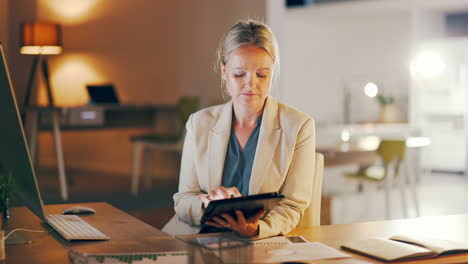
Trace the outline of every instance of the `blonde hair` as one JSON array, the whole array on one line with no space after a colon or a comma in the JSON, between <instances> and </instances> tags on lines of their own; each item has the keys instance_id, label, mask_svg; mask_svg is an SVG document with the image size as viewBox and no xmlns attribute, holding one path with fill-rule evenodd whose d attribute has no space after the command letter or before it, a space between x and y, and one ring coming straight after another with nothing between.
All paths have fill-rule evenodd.
<instances>
[{"instance_id":1,"label":"blonde hair","mask_svg":"<svg viewBox=\"0 0 468 264\"><path fill-rule=\"evenodd\" d=\"M217 73L221 73L221 65L226 65L228 56L234 51L244 46L256 46L264 49L273 60L273 78L272 83L276 85L279 73L279 64L280 60L278 43L271 29L264 23L249 19L250 20L237 22L224 36L218 45L217 54L217 60L215 64L215 70ZM222 77L221 80L221 85L224 91L225 83Z\"/></svg>"}]
</instances>

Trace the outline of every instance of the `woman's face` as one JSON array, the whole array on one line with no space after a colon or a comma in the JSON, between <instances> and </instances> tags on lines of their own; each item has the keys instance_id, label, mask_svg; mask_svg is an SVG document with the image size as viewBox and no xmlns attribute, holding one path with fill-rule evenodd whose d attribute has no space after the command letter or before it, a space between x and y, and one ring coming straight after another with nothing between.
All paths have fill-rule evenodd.
<instances>
[{"instance_id":1,"label":"woman's face","mask_svg":"<svg viewBox=\"0 0 468 264\"><path fill-rule=\"evenodd\" d=\"M235 106L245 108L256 111L260 111L270 90L273 71L273 60L264 49L256 46L244 46L228 54L226 65L222 67L222 72L226 85L227 90L231 97Z\"/></svg>"}]
</instances>

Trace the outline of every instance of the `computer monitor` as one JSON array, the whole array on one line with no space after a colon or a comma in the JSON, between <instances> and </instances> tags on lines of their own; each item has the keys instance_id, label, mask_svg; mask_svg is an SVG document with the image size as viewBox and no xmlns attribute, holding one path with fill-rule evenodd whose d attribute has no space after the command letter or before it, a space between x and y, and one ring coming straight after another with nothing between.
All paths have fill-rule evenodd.
<instances>
[{"instance_id":1,"label":"computer monitor","mask_svg":"<svg viewBox=\"0 0 468 264\"><path fill-rule=\"evenodd\" d=\"M93 105L100 104L119 104L119 99L113 84L109 84L93 85L89 84L86 86L90 100L89 104Z\"/></svg>"},{"instance_id":2,"label":"computer monitor","mask_svg":"<svg viewBox=\"0 0 468 264\"><path fill-rule=\"evenodd\" d=\"M8 69L2 44L0 43L0 129L0 165L4 171L12 173L15 183L15 193L33 213L43 220L45 220L45 216L43 208L43 202L39 190L35 173L31 159L20 115Z\"/></svg>"}]
</instances>

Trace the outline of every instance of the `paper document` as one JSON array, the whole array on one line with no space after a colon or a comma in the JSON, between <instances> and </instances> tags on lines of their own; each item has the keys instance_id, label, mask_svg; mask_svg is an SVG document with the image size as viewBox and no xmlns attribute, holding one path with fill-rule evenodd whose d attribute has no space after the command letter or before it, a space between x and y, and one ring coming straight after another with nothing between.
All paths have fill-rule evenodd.
<instances>
[{"instance_id":1,"label":"paper document","mask_svg":"<svg viewBox=\"0 0 468 264\"><path fill-rule=\"evenodd\" d=\"M301 236L276 236L278 237L274 237L258 240L256 240L251 243L254 245L283 245L297 243L309 243L306 239Z\"/></svg>"},{"instance_id":2,"label":"paper document","mask_svg":"<svg viewBox=\"0 0 468 264\"><path fill-rule=\"evenodd\" d=\"M306 239L301 236L278 236L276 237L272 237L264 239L251 241L247 242L252 246L265 245L283 245L295 243L309 243ZM235 241L237 240L232 240L228 239L218 236L209 236L205 237L199 237L195 239L200 245L211 248L216 248L233 245L238 245L243 243L246 244L246 242L241 240Z\"/></svg>"},{"instance_id":3,"label":"paper document","mask_svg":"<svg viewBox=\"0 0 468 264\"><path fill-rule=\"evenodd\" d=\"M330 247L318 242L311 242L307 243L293 243L279 246L265 245L258 245L254 246L253 258L252 263L273 263L289 261L307 261L323 259L348 258L352 256L345 254L334 248Z\"/></svg>"}]
</instances>

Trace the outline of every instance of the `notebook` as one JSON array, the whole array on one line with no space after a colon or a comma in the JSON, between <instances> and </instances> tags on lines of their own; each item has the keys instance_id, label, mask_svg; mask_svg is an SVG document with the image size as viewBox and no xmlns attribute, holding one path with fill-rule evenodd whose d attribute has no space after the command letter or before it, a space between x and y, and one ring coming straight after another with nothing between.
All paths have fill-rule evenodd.
<instances>
[{"instance_id":1,"label":"notebook","mask_svg":"<svg viewBox=\"0 0 468 264\"><path fill-rule=\"evenodd\" d=\"M461 242L445 240L437 238L433 238L422 236L408 236L401 235L388 238L373 238L349 242L341 246L343 249L362 254L386 261L391 261L432 257L436 257L445 254L452 254L468 252L468 242Z\"/></svg>"}]
</instances>

